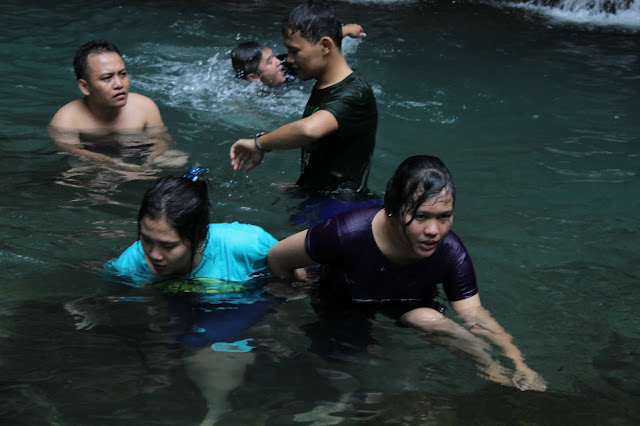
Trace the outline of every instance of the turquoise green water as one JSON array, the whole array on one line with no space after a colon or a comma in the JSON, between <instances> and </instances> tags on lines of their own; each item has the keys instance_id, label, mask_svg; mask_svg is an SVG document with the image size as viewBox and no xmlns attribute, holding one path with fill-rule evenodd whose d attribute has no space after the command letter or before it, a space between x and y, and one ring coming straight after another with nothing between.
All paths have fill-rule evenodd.
<instances>
[{"instance_id":1,"label":"turquoise green water","mask_svg":"<svg viewBox=\"0 0 640 426\"><path fill-rule=\"evenodd\" d=\"M595 15L581 23L558 20L541 8L515 8L470 2L352 2L335 3L342 21L362 23L369 36L361 41L348 40L343 49L349 62L366 76L377 96L380 119L370 186L379 193L401 159L418 152L438 155L450 166L458 187L455 228L473 256L484 304L515 338L530 366L547 378L549 389L545 394L521 393L479 379L471 363L420 339L416 334L379 319L375 328L382 352L353 363L331 364L308 353L308 340L298 328L316 318L307 300L287 302L250 332L252 336L296 350L302 355L294 360L260 355L231 396L227 424L313 424L299 416L319 406L350 425L367 410L379 412L368 424L469 424L629 424L638 422L640 328L638 284L640 112L640 17L631 13L617 26L611 16ZM203 396L183 367L170 368L170 384L148 394L143 390L148 370L142 345L147 328L148 303L101 304L95 309L110 319L110 325L81 331L62 307L69 300L96 295L105 285L99 267L135 240L137 207L147 182L89 167L56 152L44 129L57 108L79 95L70 65L74 50L88 39L106 38L120 46L132 77L132 89L155 99L179 149L210 169L215 222L236 220L261 225L280 239L298 230L287 222L289 209L296 203L271 182L290 182L298 176L298 152L276 152L250 174L232 172L227 153L233 141L299 118L311 86L307 83L283 93L266 94L233 79L227 55L238 41L257 38L282 53L278 24L295 1L176 2L111 2L92 6L76 0L53 6L45 2L10 0L0 6L0 44L2 80L0 84L0 269L4 271L0 291L0 419L9 424L197 424L207 411ZM361 396L370 391L384 394L383 402L365 405Z\"/></svg>"}]
</instances>

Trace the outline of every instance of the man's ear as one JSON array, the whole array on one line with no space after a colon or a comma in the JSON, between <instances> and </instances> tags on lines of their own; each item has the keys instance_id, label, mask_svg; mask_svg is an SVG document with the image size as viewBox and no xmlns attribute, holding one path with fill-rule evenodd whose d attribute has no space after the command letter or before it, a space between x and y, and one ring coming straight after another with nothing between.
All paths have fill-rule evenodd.
<instances>
[{"instance_id":1,"label":"man's ear","mask_svg":"<svg viewBox=\"0 0 640 426\"><path fill-rule=\"evenodd\" d=\"M321 44L322 49L322 53L325 55L332 51L335 47L335 43L334 42L330 37L326 36L325 36L320 39L319 43Z\"/></svg>"},{"instance_id":2,"label":"man's ear","mask_svg":"<svg viewBox=\"0 0 640 426\"><path fill-rule=\"evenodd\" d=\"M249 73L248 75L247 73L246 79L249 81L259 81L261 80L259 75L256 73Z\"/></svg>"},{"instance_id":3,"label":"man's ear","mask_svg":"<svg viewBox=\"0 0 640 426\"><path fill-rule=\"evenodd\" d=\"M87 81L83 79L78 79L78 86L81 91L85 96L89 96L91 94L90 93Z\"/></svg>"}]
</instances>

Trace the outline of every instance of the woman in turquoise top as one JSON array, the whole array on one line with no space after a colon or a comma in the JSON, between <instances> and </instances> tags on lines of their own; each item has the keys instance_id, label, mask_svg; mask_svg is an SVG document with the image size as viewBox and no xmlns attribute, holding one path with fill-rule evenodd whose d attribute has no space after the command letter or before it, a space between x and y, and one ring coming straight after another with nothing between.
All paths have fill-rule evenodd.
<instances>
[{"instance_id":1,"label":"woman in turquoise top","mask_svg":"<svg viewBox=\"0 0 640 426\"><path fill-rule=\"evenodd\" d=\"M201 175L203 167L193 167L184 177L163 177L153 182L145 193L138 215L138 240L122 253L118 259L108 262L106 268L139 286L150 284L166 292L171 328L168 335L183 342L189 354L183 357L187 370L207 401L209 411L204 423L217 421L226 411L226 399L228 392L241 384L245 368L255 360L251 339L237 341L242 333L272 309L272 303L255 276L268 274L267 251L278 241L260 227L248 224L230 223L209 223L210 207L207 184Z\"/></svg>"},{"instance_id":2,"label":"woman in turquoise top","mask_svg":"<svg viewBox=\"0 0 640 426\"><path fill-rule=\"evenodd\" d=\"M137 283L143 284L174 277L197 278L211 278L235 282L246 281L256 274L268 270L266 256L268 249L278 241L258 226L236 223L209 223L210 208L206 181L199 176L203 167L192 168L184 177L163 177L153 182L145 194L138 215L138 240L116 260L108 263L107 268L129 277Z\"/></svg>"}]
</instances>

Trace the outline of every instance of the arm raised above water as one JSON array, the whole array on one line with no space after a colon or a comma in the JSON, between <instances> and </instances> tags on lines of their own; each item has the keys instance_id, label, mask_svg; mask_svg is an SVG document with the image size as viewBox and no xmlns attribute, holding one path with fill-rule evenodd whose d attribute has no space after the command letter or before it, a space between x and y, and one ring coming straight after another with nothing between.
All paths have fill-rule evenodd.
<instances>
[{"instance_id":1,"label":"arm raised above water","mask_svg":"<svg viewBox=\"0 0 640 426\"><path fill-rule=\"evenodd\" d=\"M338 130L339 126L336 118L329 111L319 110L309 116L287 124L275 130L260 137L258 143L253 139L240 139L233 144L230 150L231 163L234 170L241 170L246 164L246 171L260 165L265 152L272 150L282 150L299 148Z\"/></svg>"},{"instance_id":2,"label":"arm raised above water","mask_svg":"<svg viewBox=\"0 0 640 426\"><path fill-rule=\"evenodd\" d=\"M358 24L345 24L342 28L342 36L343 38L348 36L354 38L361 38L366 37L366 34L362 26Z\"/></svg>"}]
</instances>

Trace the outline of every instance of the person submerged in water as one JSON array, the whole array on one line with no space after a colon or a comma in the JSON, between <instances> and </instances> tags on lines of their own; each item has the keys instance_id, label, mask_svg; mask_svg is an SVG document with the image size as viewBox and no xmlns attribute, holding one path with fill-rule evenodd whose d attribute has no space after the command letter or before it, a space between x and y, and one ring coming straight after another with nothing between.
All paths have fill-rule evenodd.
<instances>
[{"instance_id":1,"label":"person submerged in water","mask_svg":"<svg viewBox=\"0 0 640 426\"><path fill-rule=\"evenodd\" d=\"M210 205L206 180L202 177L203 167L192 168L184 177L162 177L151 183L144 196L138 214L138 239L116 259L108 262L104 268L125 280L131 280L138 285L150 285L165 292L168 305L168 317L173 318L167 334L185 344L189 354L184 359L188 373L201 390L209 408L204 424L213 423L226 412L228 393L242 382L244 371L255 360L253 339L240 339L245 331L273 309L274 300L266 294L257 275L269 276L269 270L266 257L268 249L278 241L259 226L237 223L210 223Z\"/></svg>"},{"instance_id":2,"label":"person submerged in water","mask_svg":"<svg viewBox=\"0 0 640 426\"><path fill-rule=\"evenodd\" d=\"M232 50L231 55L232 64L236 77L253 82L260 82L269 87L278 87L294 83L298 80L295 72L287 63L287 54L275 55L272 49L256 41L248 41L239 44ZM356 24L347 24L342 27L342 37L360 38L367 37L361 25Z\"/></svg>"},{"instance_id":3,"label":"person submerged in water","mask_svg":"<svg viewBox=\"0 0 640 426\"><path fill-rule=\"evenodd\" d=\"M130 81L126 66L118 48L114 44L104 40L94 40L86 43L79 48L74 55L73 64L78 86L84 97L69 102L56 112L49 124L48 131L57 147L82 159L100 163L105 163L120 169L138 171L144 166L156 165L171 167L182 167L186 161L186 154L168 149L171 139L164 124L158 107L150 98L129 91Z\"/></svg>"},{"instance_id":4,"label":"person submerged in water","mask_svg":"<svg viewBox=\"0 0 640 426\"><path fill-rule=\"evenodd\" d=\"M319 299L314 305L326 329L336 330L326 343L316 344L334 353L356 347L366 348L374 342L369 334L370 320L378 311L398 320L400 324L416 328L430 338L454 350L472 356L487 379L523 390L545 391L546 383L538 374L527 366L520 351L512 342L512 338L481 304L475 273L470 256L459 237L452 230L456 192L452 176L442 161L437 157L423 155L410 157L401 163L387 185L383 206L367 207L346 212L282 240L269 250L268 259L273 275L291 279L296 278L296 269L321 264ZM466 328L443 315L435 299L438 283L441 283L452 310L464 323ZM484 337L514 363L515 371L511 374L491 356L488 344Z\"/></svg>"}]
</instances>

